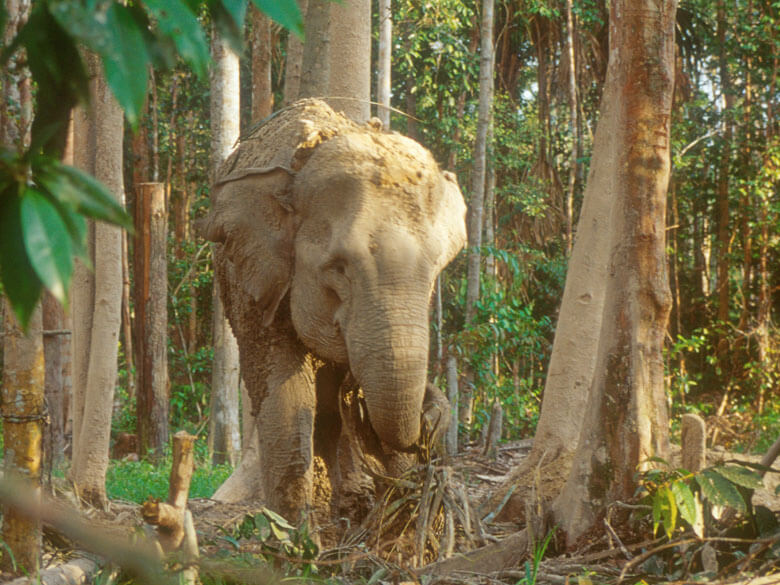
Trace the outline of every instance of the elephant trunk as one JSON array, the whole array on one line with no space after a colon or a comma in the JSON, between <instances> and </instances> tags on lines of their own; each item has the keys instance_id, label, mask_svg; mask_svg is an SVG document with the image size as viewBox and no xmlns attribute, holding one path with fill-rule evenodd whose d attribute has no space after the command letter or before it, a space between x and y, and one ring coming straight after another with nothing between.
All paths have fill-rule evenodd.
<instances>
[{"instance_id":1,"label":"elephant trunk","mask_svg":"<svg viewBox=\"0 0 780 585\"><path fill-rule=\"evenodd\" d=\"M419 439L423 402L427 379L428 331L426 314L419 325L390 326L372 331L382 331L371 339L356 339L354 343L347 343L352 371L363 390L370 423L377 435L387 446L397 450L406 449Z\"/></svg>"}]
</instances>

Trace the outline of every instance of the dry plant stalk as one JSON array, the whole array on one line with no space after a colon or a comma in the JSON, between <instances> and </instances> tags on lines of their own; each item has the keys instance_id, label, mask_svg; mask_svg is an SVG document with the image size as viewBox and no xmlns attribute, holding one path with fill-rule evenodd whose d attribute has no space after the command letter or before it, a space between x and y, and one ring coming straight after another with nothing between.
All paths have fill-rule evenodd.
<instances>
[{"instance_id":1,"label":"dry plant stalk","mask_svg":"<svg viewBox=\"0 0 780 585\"><path fill-rule=\"evenodd\" d=\"M454 553L456 545L467 550L482 545L482 529L478 517L474 514L464 489L453 478L451 468L428 464L412 468L397 479L383 478L387 485L384 493L361 526L360 532L353 537L373 544L374 554L386 560L403 561L418 567Z\"/></svg>"}]
</instances>

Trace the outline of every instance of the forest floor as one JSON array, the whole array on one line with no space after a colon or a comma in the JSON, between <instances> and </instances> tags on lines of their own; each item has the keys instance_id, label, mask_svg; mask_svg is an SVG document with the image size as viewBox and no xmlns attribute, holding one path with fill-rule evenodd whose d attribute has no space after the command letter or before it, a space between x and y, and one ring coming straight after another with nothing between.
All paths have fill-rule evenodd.
<instances>
[{"instance_id":1,"label":"forest floor","mask_svg":"<svg viewBox=\"0 0 780 585\"><path fill-rule=\"evenodd\" d=\"M268 561L279 574L311 580L347 583L401 583L405 582L534 585L538 583L591 585L595 583L640 583L701 581L738 582L763 574L761 585L780 582L780 536L776 533L770 538L739 541L740 535L725 528L704 541L692 537L692 532L677 533L672 541L663 536L653 537L650 512L630 527L605 527L602 533L589 536L588 543L575 552L560 552L551 529L532 537L523 560L510 567L494 565L474 571L447 571L445 575L419 569L442 558L463 556L476 549L495 547L528 526L510 522L482 521L476 510L481 502L503 484L529 453L532 440L518 440L500 445L495 458L486 457L478 447L470 447L444 465L428 465L387 488L360 527L342 523L323 528L323 538L292 527L260 504L224 504L208 499L193 499L188 503L194 517L202 558L219 561L221 569L208 569L228 582L249 582L230 576L229 563L236 562L247 568ZM142 532L140 505L113 501L109 512L81 509L98 534L125 535ZM534 491L531 502L542 502L559 491L566 477L550 468L522 482L519 489ZM780 515L780 473L768 473L764 489L755 490L752 501ZM46 530L47 560L67 558L71 544L54 527ZM708 464L739 459L757 463L761 455L743 455L712 449L708 454Z\"/></svg>"}]
</instances>

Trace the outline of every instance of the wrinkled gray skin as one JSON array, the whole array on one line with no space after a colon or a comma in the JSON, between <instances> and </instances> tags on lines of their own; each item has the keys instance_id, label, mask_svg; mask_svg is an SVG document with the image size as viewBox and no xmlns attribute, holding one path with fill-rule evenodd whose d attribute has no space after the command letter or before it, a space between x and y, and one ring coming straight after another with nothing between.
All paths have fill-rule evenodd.
<instances>
[{"instance_id":1,"label":"wrinkled gray skin","mask_svg":"<svg viewBox=\"0 0 780 585\"><path fill-rule=\"evenodd\" d=\"M452 174L441 172L429 152L410 139L368 125L358 126L316 100L303 100L270 119L243 141L221 169L212 196L212 209L201 228L208 240L216 242L214 260L225 309L239 344L242 374L258 417L263 488L268 505L295 521L312 503L313 455L322 454L335 492L346 473L343 434L362 434L364 440L351 442L375 451L374 456L389 472L398 472L420 435L427 375L429 301L436 276L466 243L465 204ZM345 379L361 388L365 413L344 415ZM440 399L429 395L429 403L442 407Z\"/></svg>"}]
</instances>

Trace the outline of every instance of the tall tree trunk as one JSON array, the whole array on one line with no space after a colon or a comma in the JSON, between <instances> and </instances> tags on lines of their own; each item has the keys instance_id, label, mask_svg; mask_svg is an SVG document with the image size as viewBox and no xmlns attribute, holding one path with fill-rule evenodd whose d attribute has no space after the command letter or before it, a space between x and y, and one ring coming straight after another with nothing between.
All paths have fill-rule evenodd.
<instances>
[{"instance_id":1,"label":"tall tree trunk","mask_svg":"<svg viewBox=\"0 0 780 585\"><path fill-rule=\"evenodd\" d=\"M328 102L334 110L342 112L354 121L361 123L367 121L371 116L370 100L371 96L371 0L343 0L342 2L331 4L330 33L330 71L328 97Z\"/></svg>"},{"instance_id":2,"label":"tall tree trunk","mask_svg":"<svg viewBox=\"0 0 780 585\"><path fill-rule=\"evenodd\" d=\"M106 506L105 477L107 469L113 399L117 370L117 354L121 312L122 283L121 230L114 226L99 222L90 227L90 250L94 272L93 276L82 266L74 275L74 303L73 335L74 375L77 381L73 413L73 455L71 478L81 498L98 507ZM123 115L106 82L98 58L90 54L87 58L92 78L92 110L77 117L74 133L76 137L75 159L78 165L101 181L119 201L123 201L122 151Z\"/></svg>"},{"instance_id":3,"label":"tall tree trunk","mask_svg":"<svg viewBox=\"0 0 780 585\"><path fill-rule=\"evenodd\" d=\"M674 43L676 0L643 0L638 7L636 0L614 0L610 8L610 59L598 133L608 133L612 141L593 152L593 178L602 173L611 178L613 231L610 245L612 264L607 281L604 316L599 338L596 367L574 465L565 486L554 505L555 516L570 545L602 519L608 503L633 497L636 489L635 471L651 457L668 455L668 418L664 390L662 349L671 302L665 256L665 214L670 162L670 121L674 82Z\"/></svg>"},{"instance_id":4,"label":"tall tree trunk","mask_svg":"<svg viewBox=\"0 0 780 585\"><path fill-rule=\"evenodd\" d=\"M493 94L493 26L494 4L493 0L483 0L482 7L480 62L479 104L472 184L472 192L469 204L468 237L467 288L466 296L465 319L467 326L473 323L479 294L481 275L481 254L483 219L483 207L485 191L487 155L487 140L491 114ZM460 422L468 427L471 423L473 403L472 391L474 380L473 368L469 368L464 385L461 390L460 403Z\"/></svg>"},{"instance_id":5,"label":"tall tree trunk","mask_svg":"<svg viewBox=\"0 0 780 585\"><path fill-rule=\"evenodd\" d=\"M45 380L41 309L39 304L30 317L26 332L22 330L8 300L0 294L0 315L5 314L0 324L3 364L0 392L0 422L3 432L4 478L21 482L20 487L35 497L40 497L42 445L45 410ZM25 65L26 57L23 52L15 52L0 72L0 146L14 150L20 150L29 146L32 106L30 73ZM3 570L17 574L37 574L41 552L41 525L39 520L25 516L12 507L3 507L1 539L7 550L3 550L0 566ZM8 46L25 24L29 14L30 2L11 0L5 4L5 27L2 31L4 45Z\"/></svg>"},{"instance_id":6,"label":"tall tree trunk","mask_svg":"<svg viewBox=\"0 0 780 585\"><path fill-rule=\"evenodd\" d=\"M215 278L213 296L214 300L212 328L213 336L214 358L212 369L212 381L209 449L213 463L229 462L235 466L240 452L240 440L238 411L239 397L239 369L238 346L222 307L217 282ZM212 44L211 107L212 149L213 178L218 168L230 152L239 136L240 109L239 104L239 61L225 41L214 34Z\"/></svg>"},{"instance_id":7,"label":"tall tree trunk","mask_svg":"<svg viewBox=\"0 0 780 585\"><path fill-rule=\"evenodd\" d=\"M734 91L728 66L726 42L726 13L724 0L719 0L717 11L717 36L720 49L718 54L721 86L725 101L723 116L722 150L718 170L717 197L717 281L718 303L717 319L722 325L729 321L729 300L730 296L729 275L729 251L731 235L729 225L730 212L729 207L729 186L731 158L732 128L732 115L734 104ZM728 351L725 328L718 345L718 354L725 355Z\"/></svg>"},{"instance_id":8,"label":"tall tree trunk","mask_svg":"<svg viewBox=\"0 0 780 585\"><path fill-rule=\"evenodd\" d=\"M576 68L574 42L574 23L572 5L572 0L566 0L566 52L569 71L568 80L569 114L569 130L571 137L572 145L571 149L568 187L566 199L565 218L565 239L568 257L571 255L573 244L574 199L578 169L579 138L577 87Z\"/></svg>"},{"instance_id":9,"label":"tall tree trunk","mask_svg":"<svg viewBox=\"0 0 780 585\"><path fill-rule=\"evenodd\" d=\"M306 12L305 21L306 38L303 48L301 79L297 98L316 97L323 98L328 95L330 79L330 47L331 43L330 28L332 3L328 0L309 0Z\"/></svg>"},{"instance_id":10,"label":"tall tree trunk","mask_svg":"<svg viewBox=\"0 0 780 585\"><path fill-rule=\"evenodd\" d=\"M297 36L289 32L287 39L284 85L283 105L287 106L299 98L299 91L301 83L302 66L304 46L302 40ZM298 4L305 20L307 12L308 0L299 0Z\"/></svg>"},{"instance_id":11,"label":"tall tree trunk","mask_svg":"<svg viewBox=\"0 0 780 585\"><path fill-rule=\"evenodd\" d=\"M42 336L42 319L40 306L36 309L30 319L27 332L23 332L7 300L1 299L5 304L3 348L4 353L1 401L3 408L2 415L4 450L4 478L24 483L24 489L39 498L40 491L42 442L44 415L44 354ZM36 573L40 562L41 546L41 528L40 521L21 514L11 507L5 507L3 511L2 540L9 549L2 552L2 570L18 573Z\"/></svg>"},{"instance_id":12,"label":"tall tree trunk","mask_svg":"<svg viewBox=\"0 0 780 585\"><path fill-rule=\"evenodd\" d=\"M44 478L50 479L52 470L61 464L64 456L65 399L66 359L66 347L70 345L70 332L65 327L65 316L62 306L51 294L45 293L42 299L42 315L43 343L45 362L45 395L49 418L44 439Z\"/></svg>"},{"instance_id":13,"label":"tall tree trunk","mask_svg":"<svg viewBox=\"0 0 780 585\"><path fill-rule=\"evenodd\" d=\"M377 115L386 129L390 129L390 104L392 61L392 0L379 0L379 35L377 71Z\"/></svg>"},{"instance_id":14,"label":"tall tree trunk","mask_svg":"<svg viewBox=\"0 0 780 585\"><path fill-rule=\"evenodd\" d=\"M137 374L136 413L139 456L144 457L150 454L154 460L161 456L168 437L168 408L169 404L167 354L167 213L165 207L165 185L161 183L142 183L136 186L136 200L135 287Z\"/></svg>"},{"instance_id":15,"label":"tall tree trunk","mask_svg":"<svg viewBox=\"0 0 780 585\"><path fill-rule=\"evenodd\" d=\"M253 124L269 116L273 109L274 96L272 90L271 69L271 20L261 12L255 5L251 3L250 8L251 42L252 68L252 97L251 101L252 111L251 119Z\"/></svg>"},{"instance_id":16,"label":"tall tree trunk","mask_svg":"<svg viewBox=\"0 0 780 585\"><path fill-rule=\"evenodd\" d=\"M134 352L133 335L133 323L131 317L131 310L130 306L131 296L131 279L130 272L128 235L126 231L122 231L122 341L127 372L127 388L129 397L135 397L136 381Z\"/></svg>"}]
</instances>

